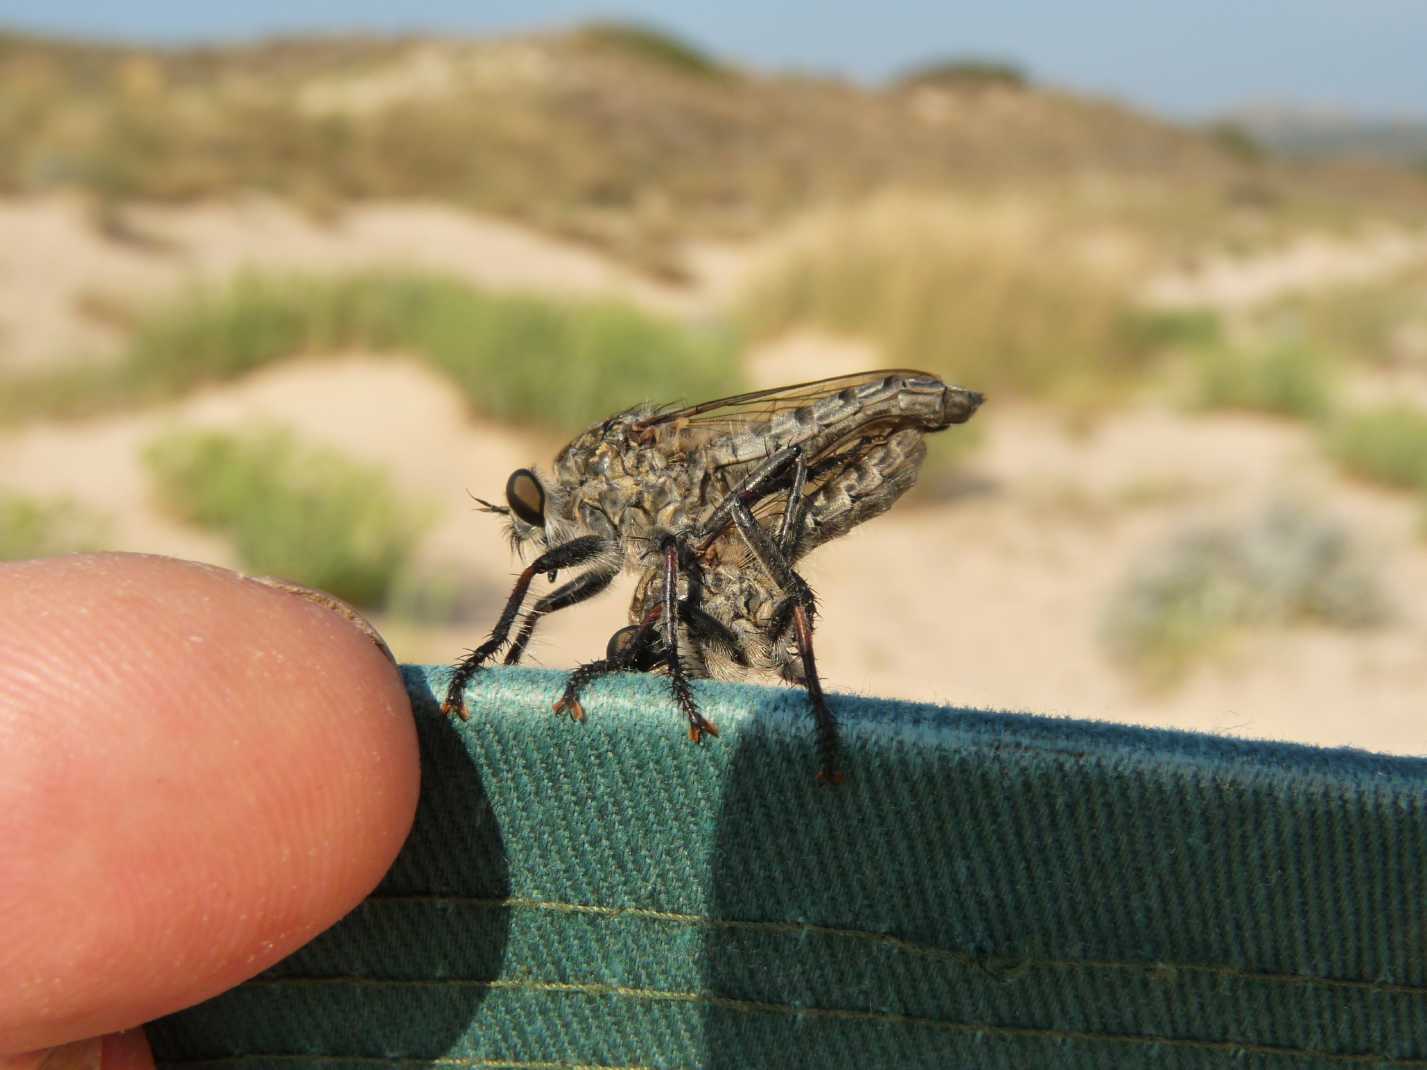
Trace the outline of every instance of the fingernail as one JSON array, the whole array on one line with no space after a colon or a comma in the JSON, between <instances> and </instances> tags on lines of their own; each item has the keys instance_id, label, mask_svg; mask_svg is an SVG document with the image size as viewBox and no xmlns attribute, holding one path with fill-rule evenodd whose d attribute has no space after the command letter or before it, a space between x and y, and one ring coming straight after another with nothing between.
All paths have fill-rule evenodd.
<instances>
[{"instance_id":1,"label":"fingernail","mask_svg":"<svg viewBox=\"0 0 1427 1070\"><path fill-rule=\"evenodd\" d=\"M39 1064L40 1070L102 1070L102 1038L97 1037L74 1042L51 1049L42 1059Z\"/></svg>"},{"instance_id":2,"label":"fingernail","mask_svg":"<svg viewBox=\"0 0 1427 1070\"><path fill-rule=\"evenodd\" d=\"M268 587L294 595L334 612L351 623L366 635L393 664L397 664L395 657L383 638L369 620L348 603L325 591L304 586L279 577L263 576L248 576L247 578Z\"/></svg>"}]
</instances>

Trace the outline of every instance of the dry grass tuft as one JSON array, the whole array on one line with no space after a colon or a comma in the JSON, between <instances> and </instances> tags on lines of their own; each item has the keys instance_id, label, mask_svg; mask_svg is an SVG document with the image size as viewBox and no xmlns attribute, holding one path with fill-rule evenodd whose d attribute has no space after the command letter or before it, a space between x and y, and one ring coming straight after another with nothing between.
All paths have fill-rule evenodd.
<instances>
[{"instance_id":1,"label":"dry grass tuft","mask_svg":"<svg viewBox=\"0 0 1427 1070\"><path fill-rule=\"evenodd\" d=\"M974 386L1043 395L1104 388L1125 380L1142 357L1130 299L1142 257L1134 243L1055 204L1014 197L982 199L886 195L853 209L818 213L801 225L750 284L740 308L752 334L765 337L804 324L878 341L889 364L926 368Z\"/></svg>"}]
</instances>

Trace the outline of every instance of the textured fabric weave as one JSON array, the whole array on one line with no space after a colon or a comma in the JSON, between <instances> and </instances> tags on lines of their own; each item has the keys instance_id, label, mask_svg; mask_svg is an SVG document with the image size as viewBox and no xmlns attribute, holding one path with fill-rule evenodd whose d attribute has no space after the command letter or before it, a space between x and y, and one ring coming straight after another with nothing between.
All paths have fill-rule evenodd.
<instances>
[{"instance_id":1,"label":"textured fabric weave","mask_svg":"<svg viewBox=\"0 0 1427 1070\"><path fill-rule=\"evenodd\" d=\"M552 716L563 674L506 668L481 674L471 691L469 723L447 722L435 709L446 670L405 668L420 728L424 784L415 829L380 889L341 923L256 980L150 1027L161 1063L366 1070L375 1066L752 1068L1427 1067L1427 761L832 695L845 729L847 784L832 790L815 784L816 752L805 698L797 691L700 682L696 693L721 736L690 745L661 678L611 677L589 689L585 725Z\"/></svg>"}]
</instances>

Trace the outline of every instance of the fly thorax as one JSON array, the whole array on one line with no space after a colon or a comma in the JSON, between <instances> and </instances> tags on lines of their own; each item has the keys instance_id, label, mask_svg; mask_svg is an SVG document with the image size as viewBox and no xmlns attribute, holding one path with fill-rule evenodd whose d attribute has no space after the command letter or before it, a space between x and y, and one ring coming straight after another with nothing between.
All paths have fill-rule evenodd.
<instances>
[{"instance_id":1,"label":"fly thorax","mask_svg":"<svg viewBox=\"0 0 1427 1070\"><path fill-rule=\"evenodd\" d=\"M607 534L602 531L592 528L579 510L576 496L570 493L568 485L552 479L548 484L545 523L543 536L546 546L555 546L585 534Z\"/></svg>"}]
</instances>

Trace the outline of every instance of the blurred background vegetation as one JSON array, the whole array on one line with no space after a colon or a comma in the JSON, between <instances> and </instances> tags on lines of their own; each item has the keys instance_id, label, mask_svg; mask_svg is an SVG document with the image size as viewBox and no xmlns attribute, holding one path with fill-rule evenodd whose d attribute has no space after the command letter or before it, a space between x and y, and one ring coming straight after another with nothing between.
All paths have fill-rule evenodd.
<instances>
[{"instance_id":1,"label":"blurred background vegetation","mask_svg":"<svg viewBox=\"0 0 1427 1070\"><path fill-rule=\"evenodd\" d=\"M883 523L915 534L933 562L965 553L1006 602L1053 632L982 639L1038 651L1061 690L1017 690L977 677L967 700L1144 714L1215 703L1255 671L1292 679L1296 634L1348 644L1344 673L1362 695L1364 664L1385 662L1383 702L1409 701L1396 647L1427 629L1392 577L1427 575L1427 174L1410 153L1356 150L1395 142L1381 130L1307 143L1234 121L1181 124L1044 84L1011 61L934 56L882 84L747 69L650 25L610 21L510 37L316 36L204 47L155 48L0 32L0 263L12 283L0 312L0 558L108 547L194 554L324 587L377 613L404 659L448 658L479 633L511 565L502 538L468 510L464 492L495 495L512 465L546 461L568 435L631 403L708 397L879 365L923 368L993 396L974 426L936 446L919 495ZM942 676L868 637L900 626L892 603L839 632L850 685L956 698L975 662L1025 678L1014 655L948 664ZM871 591L879 543L836 559L827 586ZM1247 670L1223 654L1247 634L1288 636L1277 661ZM603 648L583 631L556 631L553 660ZM1026 564L1021 531L1047 540Z\"/></svg>"}]
</instances>

